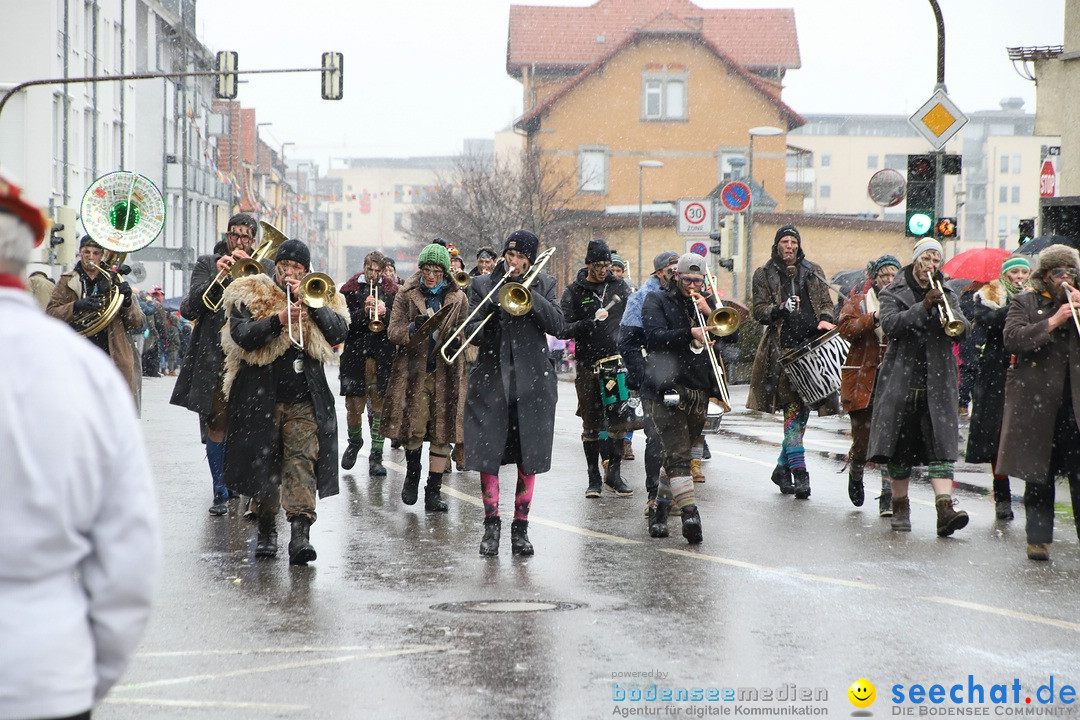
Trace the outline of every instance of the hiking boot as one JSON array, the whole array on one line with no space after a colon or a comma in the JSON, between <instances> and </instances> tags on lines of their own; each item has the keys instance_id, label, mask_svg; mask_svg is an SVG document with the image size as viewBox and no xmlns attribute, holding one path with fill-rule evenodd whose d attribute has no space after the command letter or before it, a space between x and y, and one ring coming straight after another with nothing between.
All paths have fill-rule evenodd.
<instances>
[{"instance_id":1,"label":"hiking boot","mask_svg":"<svg viewBox=\"0 0 1080 720\"><path fill-rule=\"evenodd\" d=\"M1038 561L1048 561L1050 558L1049 547L1049 543L1042 543L1034 544L1028 543L1026 552L1028 559Z\"/></svg>"},{"instance_id":2,"label":"hiking boot","mask_svg":"<svg viewBox=\"0 0 1080 720\"><path fill-rule=\"evenodd\" d=\"M406 476L401 493L401 500L406 505L413 505L417 502L419 485L421 470L421 448L413 450L406 450Z\"/></svg>"},{"instance_id":3,"label":"hiking boot","mask_svg":"<svg viewBox=\"0 0 1080 720\"><path fill-rule=\"evenodd\" d=\"M297 517L290 521L291 529L291 537L289 545L289 564L294 565L304 565L316 559L317 555L314 547L310 544L309 537L310 521L302 517Z\"/></svg>"},{"instance_id":4,"label":"hiking boot","mask_svg":"<svg viewBox=\"0 0 1080 720\"><path fill-rule=\"evenodd\" d=\"M772 482L778 486L782 494L787 495L794 493L794 486L792 482L791 470L786 466L781 464L777 464L772 473L771 478Z\"/></svg>"},{"instance_id":5,"label":"hiking boot","mask_svg":"<svg viewBox=\"0 0 1080 720\"><path fill-rule=\"evenodd\" d=\"M946 537L952 535L956 530L961 529L967 525L969 520L968 514L963 511L955 511L954 506L955 501L950 496L943 496L935 502L937 513L937 534L941 537Z\"/></svg>"},{"instance_id":6,"label":"hiking boot","mask_svg":"<svg viewBox=\"0 0 1080 720\"><path fill-rule=\"evenodd\" d=\"M363 447L363 441L361 438L358 442L350 439L342 456L341 463L341 467L346 470L350 470L354 467L359 450Z\"/></svg>"},{"instance_id":7,"label":"hiking boot","mask_svg":"<svg viewBox=\"0 0 1080 720\"><path fill-rule=\"evenodd\" d=\"M879 517L893 517L892 500L892 493L883 492L878 498L879 502Z\"/></svg>"},{"instance_id":8,"label":"hiking boot","mask_svg":"<svg viewBox=\"0 0 1080 720\"><path fill-rule=\"evenodd\" d=\"M227 504L228 497L224 496L216 495L213 500L213 503L208 510L209 514L216 516L222 516L227 514L228 510Z\"/></svg>"},{"instance_id":9,"label":"hiking boot","mask_svg":"<svg viewBox=\"0 0 1080 720\"><path fill-rule=\"evenodd\" d=\"M865 491L863 479L864 469L861 464L852 463L849 468L848 491L848 495L850 500L855 507L859 507L863 506L865 498Z\"/></svg>"},{"instance_id":10,"label":"hiking boot","mask_svg":"<svg viewBox=\"0 0 1080 720\"><path fill-rule=\"evenodd\" d=\"M278 541L276 527L276 516L258 516L258 523L257 538L255 548L255 558L264 557L268 558L276 556Z\"/></svg>"},{"instance_id":11,"label":"hiking boot","mask_svg":"<svg viewBox=\"0 0 1080 720\"><path fill-rule=\"evenodd\" d=\"M527 535L528 521L516 519L512 521L511 530L511 547L513 555L521 555L530 556L534 554L534 548Z\"/></svg>"},{"instance_id":12,"label":"hiking boot","mask_svg":"<svg viewBox=\"0 0 1080 720\"><path fill-rule=\"evenodd\" d=\"M1010 497L1005 499L999 499L995 501L995 510L997 519L1004 520L1014 520L1014 514Z\"/></svg>"},{"instance_id":13,"label":"hiking boot","mask_svg":"<svg viewBox=\"0 0 1080 720\"><path fill-rule=\"evenodd\" d=\"M649 526L649 533L652 538L664 538L669 536L669 531L667 525L667 520L671 504L670 502L658 501L652 514Z\"/></svg>"},{"instance_id":14,"label":"hiking boot","mask_svg":"<svg viewBox=\"0 0 1080 720\"><path fill-rule=\"evenodd\" d=\"M484 521L484 534L479 547L479 554L486 556L494 556L498 555L498 551L501 531L501 518L497 516L493 517L486 517Z\"/></svg>"},{"instance_id":15,"label":"hiking boot","mask_svg":"<svg viewBox=\"0 0 1080 720\"><path fill-rule=\"evenodd\" d=\"M695 505L690 505L682 508L682 534L689 544L698 544L703 540L701 522L698 509Z\"/></svg>"},{"instance_id":16,"label":"hiking boot","mask_svg":"<svg viewBox=\"0 0 1080 720\"><path fill-rule=\"evenodd\" d=\"M694 483L705 483L705 477L702 470L702 459L694 458L690 460L691 475Z\"/></svg>"},{"instance_id":17,"label":"hiking boot","mask_svg":"<svg viewBox=\"0 0 1080 720\"><path fill-rule=\"evenodd\" d=\"M382 462L382 451L377 452L372 451L369 456L369 477L383 477L387 475L387 471Z\"/></svg>"},{"instance_id":18,"label":"hiking boot","mask_svg":"<svg viewBox=\"0 0 1080 720\"><path fill-rule=\"evenodd\" d=\"M624 441L622 459L628 461L635 461L635 456L633 450L632 443L629 439Z\"/></svg>"},{"instance_id":19,"label":"hiking boot","mask_svg":"<svg viewBox=\"0 0 1080 720\"><path fill-rule=\"evenodd\" d=\"M805 468L800 468L792 471L794 481L793 490L794 494L797 499L808 499L811 494L810 480L808 472Z\"/></svg>"},{"instance_id":20,"label":"hiking boot","mask_svg":"<svg viewBox=\"0 0 1080 720\"><path fill-rule=\"evenodd\" d=\"M911 532L910 509L910 502L908 497L898 498L894 496L892 499L892 510L891 527L894 531Z\"/></svg>"}]
</instances>

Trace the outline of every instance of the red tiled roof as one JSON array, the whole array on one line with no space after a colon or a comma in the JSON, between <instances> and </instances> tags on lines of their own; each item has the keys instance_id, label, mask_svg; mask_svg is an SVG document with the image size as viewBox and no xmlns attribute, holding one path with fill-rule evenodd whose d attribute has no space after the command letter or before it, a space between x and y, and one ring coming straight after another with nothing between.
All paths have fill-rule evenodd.
<instances>
[{"instance_id":1,"label":"red tiled roof","mask_svg":"<svg viewBox=\"0 0 1080 720\"><path fill-rule=\"evenodd\" d=\"M541 117L546 112L587 78L599 70L607 62L642 35L650 34L653 30L649 29L641 33L628 36L615 47L609 47L607 54L600 58L563 85L539 104L514 121L514 127L524 128ZM700 41L717 56L718 60L727 66L763 95L780 110L787 123L787 130L795 129L805 124L805 119L784 102L767 86L759 79L728 57L714 43L701 37Z\"/></svg>"},{"instance_id":2,"label":"red tiled roof","mask_svg":"<svg viewBox=\"0 0 1080 720\"><path fill-rule=\"evenodd\" d=\"M576 68L585 67L610 54L610 49L620 44L640 29L656 30L699 29L703 37L737 63L749 69L781 67L792 70L801 66L793 9L703 9L689 0L599 0L590 7L557 7L512 5L510 9L507 55L507 72L518 76L521 67L529 65Z\"/></svg>"}]
</instances>

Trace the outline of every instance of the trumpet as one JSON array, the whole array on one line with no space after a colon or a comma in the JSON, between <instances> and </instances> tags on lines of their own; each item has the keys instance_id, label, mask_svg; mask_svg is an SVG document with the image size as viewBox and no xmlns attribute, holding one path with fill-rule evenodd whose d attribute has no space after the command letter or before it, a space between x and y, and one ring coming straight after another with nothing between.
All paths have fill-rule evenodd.
<instances>
[{"instance_id":1,"label":"trumpet","mask_svg":"<svg viewBox=\"0 0 1080 720\"><path fill-rule=\"evenodd\" d=\"M452 273L452 279L459 288L463 290L467 288L471 281L471 277L467 271L462 270Z\"/></svg>"},{"instance_id":2,"label":"trumpet","mask_svg":"<svg viewBox=\"0 0 1080 720\"><path fill-rule=\"evenodd\" d=\"M369 314L368 330L373 333L382 332L385 328L385 323L379 319L378 305L379 303L379 280L370 283L369 297L373 298Z\"/></svg>"},{"instance_id":3,"label":"trumpet","mask_svg":"<svg viewBox=\"0 0 1080 720\"><path fill-rule=\"evenodd\" d=\"M1080 332L1080 309L1073 299L1072 294L1078 291L1067 283L1063 283L1063 286L1066 292L1066 297L1072 313L1073 320L1079 334Z\"/></svg>"},{"instance_id":4,"label":"trumpet","mask_svg":"<svg viewBox=\"0 0 1080 720\"><path fill-rule=\"evenodd\" d=\"M287 238L284 234L272 225L264 221L259 221L263 231L263 240L249 258L242 258L234 262L230 268L220 271L204 293L202 297L205 306L212 312L217 312L221 306L226 278L238 279L242 277L256 275L264 273L261 261L274 256L280 246ZM212 299L215 294L219 297Z\"/></svg>"},{"instance_id":5,"label":"trumpet","mask_svg":"<svg viewBox=\"0 0 1080 720\"><path fill-rule=\"evenodd\" d=\"M304 276L299 283L296 299L310 308L317 308L324 307L330 300L336 291L334 284L329 275L321 272L311 272ZM305 346L303 327L303 312L298 316L297 325L297 331L294 336L291 320L288 324L288 333L290 341L298 348L303 350ZM287 283L285 287L287 299L290 305L294 302L291 291L291 286Z\"/></svg>"},{"instance_id":6,"label":"trumpet","mask_svg":"<svg viewBox=\"0 0 1080 720\"><path fill-rule=\"evenodd\" d=\"M447 364L453 364L456 359L481 331L494 313L493 307L468 337L461 341L460 346L451 355L447 354L452 345L464 335L466 327L493 297L497 297L498 305L511 316L519 316L527 314L532 308L532 298L529 286L539 274L543 267L557 250L553 247L546 250L537 257L537 261L529 270L520 282L508 282L509 275L505 274L492 287L476 307L440 347L440 355Z\"/></svg>"},{"instance_id":7,"label":"trumpet","mask_svg":"<svg viewBox=\"0 0 1080 720\"><path fill-rule=\"evenodd\" d=\"M957 318L948 302L943 286L934 276L932 272L928 272L928 277L931 289L937 289L942 295L942 303L939 307L939 315L942 326L946 335L950 337L957 337L963 334L965 327L965 323Z\"/></svg>"}]
</instances>

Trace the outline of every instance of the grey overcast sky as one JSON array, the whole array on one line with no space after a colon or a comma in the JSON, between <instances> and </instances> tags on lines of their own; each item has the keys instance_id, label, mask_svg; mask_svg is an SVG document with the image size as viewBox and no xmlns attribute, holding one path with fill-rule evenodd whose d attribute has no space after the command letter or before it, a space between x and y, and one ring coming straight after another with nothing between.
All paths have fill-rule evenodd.
<instances>
[{"instance_id":1,"label":"grey overcast sky","mask_svg":"<svg viewBox=\"0 0 1080 720\"><path fill-rule=\"evenodd\" d=\"M344 100L322 101L317 74L251 76L240 85L239 101L256 109L261 137L274 147L287 143L285 156L312 159L322 165L341 157L449 155L460 152L464 138L485 138L508 125L521 111L521 87L504 70L510 0L205 0L197 5L198 36L212 50L237 50L241 69L318 67L322 51L335 50L345 54ZM931 94L935 80L936 29L928 0L698 0L702 8L794 7L803 68L788 73L783 99L799 113L914 113ZM1064 0L939 0L946 26L946 83L950 96L965 113L996 108L1003 97L1023 97L1027 111L1035 111L1035 85L1019 76L1007 57L1005 47L1062 44ZM591 0L533 0L516 4L588 6Z\"/></svg>"}]
</instances>

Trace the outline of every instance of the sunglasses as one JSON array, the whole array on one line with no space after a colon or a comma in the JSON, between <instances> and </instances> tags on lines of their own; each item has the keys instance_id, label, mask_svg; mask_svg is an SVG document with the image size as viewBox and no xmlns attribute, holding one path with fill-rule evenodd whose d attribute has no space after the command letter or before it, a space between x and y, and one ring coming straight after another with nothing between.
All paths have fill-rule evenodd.
<instances>
[{"instance_id":1,"label":"sunglasses","mask_svg":"<svg viewBox=\"0 0 1080 720\"><path fill-rule=\"evenodd\" d=\"M1052 278L1056 279L1060 279L1067 276L1075 280L1080 275L1080 271L1072 268L1053 268L1050 272Z\"/></svg>"}]
</instances>

